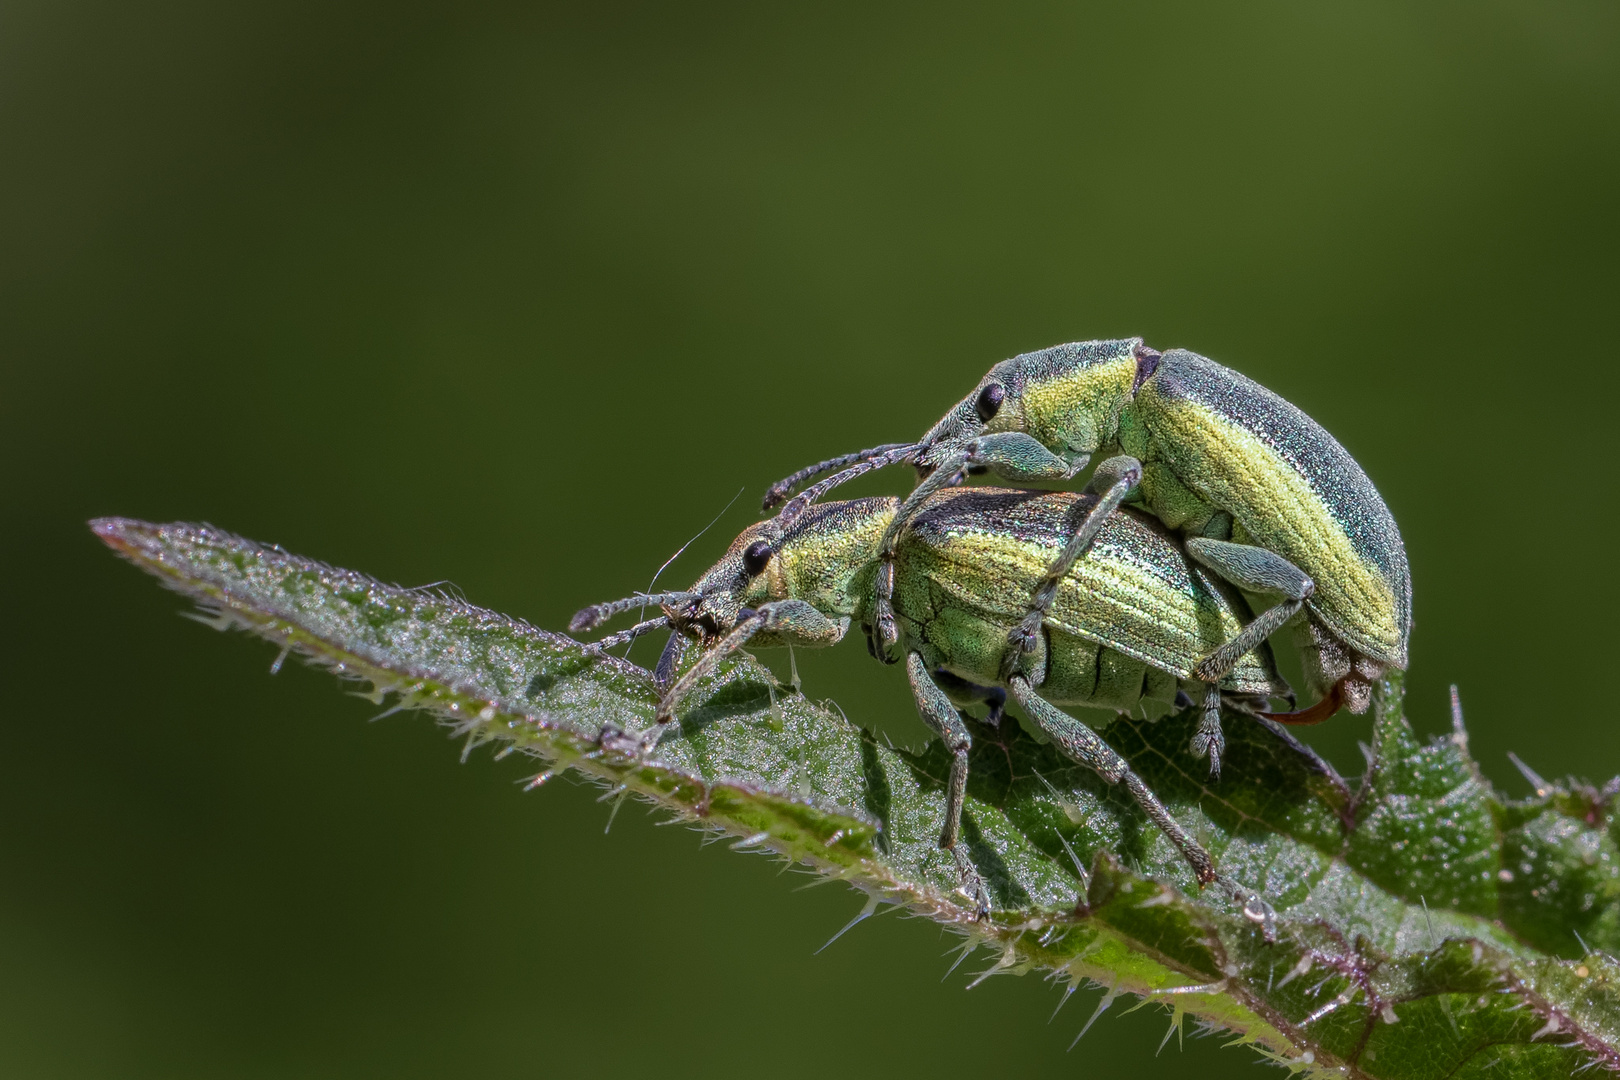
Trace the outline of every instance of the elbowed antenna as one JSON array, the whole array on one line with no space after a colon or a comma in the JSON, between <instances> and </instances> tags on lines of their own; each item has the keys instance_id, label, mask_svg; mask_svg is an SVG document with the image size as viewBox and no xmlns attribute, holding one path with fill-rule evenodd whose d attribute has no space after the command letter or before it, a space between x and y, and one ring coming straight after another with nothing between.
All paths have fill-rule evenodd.
<instances>
[{"instance_id":1,"label":"elbowed antenna","mask_svg":"<svg viewBox=\"0 0 1620 1080\"><path fill-rule=\"evenodd\" d=\"M856 463L811 486L792 498L778 514L778 519L784 526L790 524L808 507L828 491L863 474L907 460L921 448L920 444L895 444L848 456Z\"/></svg>"},{"instance_id":2,"label":"elbowed antenna","mask_svg":"<svg viewBox=\"0 0 1620 1080\"><path fill-rule=\"evenodd\" d=\"M602 652L633 640L655 630L668 627L670 623L670 618L666 615L638 623L630 628L607 636L593 643L588 647L591 651Z\"/></svg>"},{"instance_id":3,"label":"elbowed antenna","mask_svg":"<svg viewBox=\"0 0 1620 1080\"><path fill-rule=\"evenodd\" d=\"M762 510L768 511L787 500L794 489L809 479L827 472L873 461L878 458L888 458L896 451L913 451L920 444L897 443L883 445L823 461L798 471L772 485L762 500ZM882 467L899 459L895 458L851 472L843 479L849 479L873 468ZM817 494L806 501L811 501L836 483L827 486L817 485ZM811 493L807 491L798 497L802 499ZM839 483L844 481L834 478Z\"/></svg>"},{"instance_id":4,"label":"elbowed antenna","mask_svg":"<svg viewBox=\"0 0 1620 1080\"><path fill-rule=\"evenodd\" d=\"M581 609L570 621L569 628L571 632L578 633L590 631L619 614L632 609L678 603L692 598L698 595L689 591L676 591L663 593L637 593L624 599L595 605Z\"/></svg>"}]
</instances>

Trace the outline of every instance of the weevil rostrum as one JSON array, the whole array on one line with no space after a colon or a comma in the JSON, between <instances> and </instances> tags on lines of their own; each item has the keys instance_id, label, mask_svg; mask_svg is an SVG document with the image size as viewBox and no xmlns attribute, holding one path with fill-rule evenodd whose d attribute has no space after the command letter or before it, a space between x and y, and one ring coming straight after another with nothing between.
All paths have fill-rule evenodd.
<instances>
[{"instance_id":1,"label":"weevil rostrum","mask_svg":"<svg viewBox=\"0 0 1620 1080\"><path fill-rule=\"evenodd\" d=\"M1094 510L1100 516L1132 497L1185 539L1188 555L1248 593L1280 598L1236 635L1202 658L1197 670L1207 678L1286 625L1300 645L1308 687L1317 704L1297 713L1272 715L1291 723L1320 723L1342 706L1357 714L1366 710L1373 684L1386 670L1406 668L1411 620L1411 585L1406 553L1394 518L1362 468L1327 431L1296 407L1244 376L1185 349L1156 352L1135 338L1067 344L1020 355L997 365L916 444L892 444L811 466L771 487L765 507L781 504L800 483L834 469L844 470L806 489L781 511L790 517L840 482L899 461L914 464L922 479L888 527L880 545L873 624L878 650L885 658L898 633L888 598L893 589L892 562L901 536L934 491L960 482L964 473L987 472L1012 483L1061 483L1079 474L1105 450L1123 454L1107 463L1117 478ZM1008 667L1015 667L1036 647L1044 600L1037 592L1009 636ZM1060 576L1084 550L1096 523L1080 523L1047 577ZM1215 767L1221 741L1218 714L1207 714L1194 746L1208 748Z\"/></svg>"},{"instance_id":2,"label":"weevil rostrum","mask_svg":"<svg viewBox=\"0 0 1620 1080\"><path fill-rule=\"evenodd\" d=\"M908 676L921 717L953 753L941 847L951 852L982 912L989 901L959 836L971 738L957 707L985 700L997 722L1008 694L1063 753L1125 789L1180 853L1203 886L1218 880L1214 860L1179 824L1123 759L1087 725L1054 706L1072 704L1129 711L1150 703L1186 705L1193 694L1254 712L1290 692L1263 640L1238 657L1214 683L1201 682L1196 666L1210 650L1239 635L1250 614L1238 593L1191 559L1159 521L1129 508L1105 516L1086 559L1077 561L1057 584L1027 664L1008 675L1001 667L1008 631L1023 616L1032 590L1074 529L1101 501L1093 494L961 488L934 493L895 544L893 609ZM661 605L663 614L611 639L619 641L665 625L705 647L698 660L666 689L653 727L638 737L606 735L634 751L651 746L676 717L684 697L727 656L748 644L825 648L842 640L852 622L870 620L881 544L900 507L900 499L882 497L820 504L786 520L776 517L748 527L690 590L638 597L583 609L570 624L575 633L590 630L614 615L649 602ZM1264 918L1264 902L1234 885L1255 918Z\"/></svg>"}]
</instances>

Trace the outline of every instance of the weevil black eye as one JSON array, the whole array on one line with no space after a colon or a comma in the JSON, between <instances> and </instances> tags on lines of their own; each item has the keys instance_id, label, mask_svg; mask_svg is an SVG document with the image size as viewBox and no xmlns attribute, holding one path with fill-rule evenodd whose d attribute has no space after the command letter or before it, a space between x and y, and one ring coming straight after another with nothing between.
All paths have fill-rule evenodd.
<instances>
[{"instance_id":1,"label":"weevil black eye","mask_svg":"<svg viewBox=\"0 0 1620 1080\"><path fill-rule=\"evenodd\" d=\"M751 578L763 572L768 563L772 553L769 543L765 541L756 541L745 550L742 557L744 570Z\"/></svg>"},{"instance_id":2,"label":"weevil black eye","mask_svg":"<svg viewBox=\"0 0 1620 1080\"><path fill-rule=\"evenodd\" d=\"M975 402L975 410L981 421L987 423L996 416L1003 402L1005 396L1003 387L996 383L989 383L979 394Z\"/></svg>"}]
</instances>

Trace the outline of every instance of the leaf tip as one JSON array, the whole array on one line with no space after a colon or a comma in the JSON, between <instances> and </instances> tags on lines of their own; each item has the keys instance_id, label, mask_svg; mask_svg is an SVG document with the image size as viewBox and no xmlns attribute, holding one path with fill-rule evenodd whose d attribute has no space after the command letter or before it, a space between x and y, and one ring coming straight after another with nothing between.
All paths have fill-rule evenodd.
<instances>
[{"instance_id":1,"label":"leaf tip","mask_svg":"<svg viewBox=\"0 0 1620 1080\"><path fill-rule=\"evenodd\" d=\"M120 554L133 555L137 549L145 546L144 541L149 541L156 527L147 522L129 518L108 516L91 519L88 524L92 532L107 546Z\"/></svg>"}]
</instances>

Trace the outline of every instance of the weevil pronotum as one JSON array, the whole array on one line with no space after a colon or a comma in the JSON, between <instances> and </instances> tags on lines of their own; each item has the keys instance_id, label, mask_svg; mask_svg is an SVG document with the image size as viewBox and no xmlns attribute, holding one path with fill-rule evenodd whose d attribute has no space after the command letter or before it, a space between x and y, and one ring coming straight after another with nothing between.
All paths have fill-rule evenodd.
<instances>
[{"instance_id":1,"label":"weevil pronotum","mask_svg":"<svg viewBox=\"0 0 1620 1080\"><path fill-rule=\"evenodd\" d=\"M1194 667L1210 650L1240 634L1249 613L1237 593L1190 559L1160 522L1128 508L1104 517L1089 553L1057 582L1028 664L1007 676L1001 667L1008 631L1025 613L1031 591L1075 527L1100 501L1096 495L969 488L934 493L895 546L893 610L920 715L953 753L941 847L950 850L983 908L983 887L958 839L971 739L956 706L987 700L997 721L1007 695L1070 757L1124 788L1180 852L1202 885L1217 880L1212 857L1185 832L1126 762L1086 725L1053 705L1078 704L1128 711L1150 702L1190 704L1192 690L1218 711L1222 696L1247 713L1289 693L1263 640L1237 658L1214 684L1200 681ZM613 638L619 641L664 624L707 647L696 662L666 689L652 729L625 745L650 746L675 717L684 696L726 657L746 644L828 647L843 639L852 621L870 620L880 545L901 501L882 497L822 504L786 520L778 517L750 526L690 590L597 605L577 614L570 628L579 633L644 602L658 602L665 614Z\"/></svg>"},{"instance_id":2,"label":"weevil pronotum","mask_svg":"<svg viewBox=\"0 0 1620 1080\"><path fill-rule=\"evenodd\" d=\"M1118 478L1095 511L1101 516L1133 494L1166 525L1185 536L1189 555L1247 592L1281 597L1232 640L1203 658L1200 671L1207 677L1287 624L1298 629L1309 690L1319 699L1310 709L1277 717L1301 724L1323 721L1342 705L1357 713L1366 711L1372 684L1387 668L1405 668L1411 617L1411 588L1407 560L1396 522L1363 470L1333 437L1300 410L1246 377L1185 349L1158 353L1134 339L1074 343L1021 355L994 366L980 384L915 445L890 445L812 466L773 486L765 500L767 510L785 500L796 485L834 468L845 470L806 489L782 510L789 518L835 485L869 470L908 460L923 478L886 531L878 557L887 565L905 528L933 491L959 482L965 472L988 472L1011 482L1060 482L1076 476L1103 450L1116 449L1131 457L1107 462ZM898 639L888 600L894 577L886 566L876 577L875 637L881 655ZM1034 645L1045 600L1035 595L1025 619L1009 634L1008 664L1014 668ZM1083 551L1089 535L1079 527L1050 573L1058 577ZM1202 744L1219 751L1219 727L1199 731Z\"/></svg>"}]
</instances>

